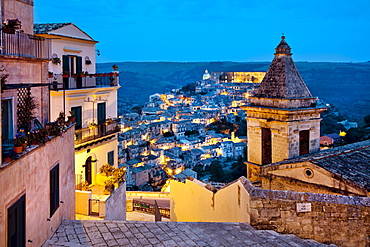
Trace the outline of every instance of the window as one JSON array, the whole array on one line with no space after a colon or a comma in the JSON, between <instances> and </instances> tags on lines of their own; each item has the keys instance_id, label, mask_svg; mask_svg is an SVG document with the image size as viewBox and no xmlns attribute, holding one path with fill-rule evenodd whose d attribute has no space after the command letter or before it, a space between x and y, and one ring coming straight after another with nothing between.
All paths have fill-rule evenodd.
<instances>
[{"instance_id":1,"label":"window","mask_svg":"<svg viewBox=\"0 0 370 247\"><path fill-rule=\"evenodd\" d=\"M112 166L114 165L114 151L110 151L109 153L108 151L108 158L107 156L108 160L108 164Z\"/></svg>"},{"instance_id":2,"label":"window","mask_svg":"<svg viewBox=\"0 0 370 247\"><path fill-rule=\"evenodd\" d=\"M55 165L50 171L50 216L51 218L57 209L58 209L59 205L59 164Z\"/></svg>"},{"instance_id":3,"label":"window","mask_svg":"<svg viewBox=\"0 0 370 247\"><path fill-rule=\"evenodd\" d=\"M270 164L272 160L272 145L271 134L271 130L266 128L262 128L262 165Z\"/></svg>"},{"instance_id":4,"label":"window","mask_svg":"<svg viewBox=\"0 0 370 247\"><path fill-rule=\"evenodd\" d=\"M6 100L2 100L1 102L2 120L2 138L5 140L9 140L13 138L13 117L12 104L12 100L10 99Z\"/></svg>"},{"instance_id":5,"label":"window","mask_svg":"<svg viewBox=\"0 0 370 247\"><path fill-rule=\"evenodd\" d=\"M304 155L309 153L309 130L304 130L299 132L299 155Z\"/></svg>"},{"instance_id":6,"label":"window","mask_svg":"<svg viewBox=\"0 0 370 247\"><path fill-rule=\"evenodd\" d=\"M71 111L73 111L74 112L73 117L76 117L75 121L76 125L75 124L75 129L81 129L82 127L82 107L80 106L76 106L78 107L71 107Z\"/></svg>"}]
</instances>

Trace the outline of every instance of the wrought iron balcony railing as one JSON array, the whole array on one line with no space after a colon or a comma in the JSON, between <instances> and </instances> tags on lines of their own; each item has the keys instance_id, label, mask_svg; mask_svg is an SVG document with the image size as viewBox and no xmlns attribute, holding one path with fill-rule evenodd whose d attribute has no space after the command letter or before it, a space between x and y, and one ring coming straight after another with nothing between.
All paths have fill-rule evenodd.
<instances>
[{"instance_id":1,"label":"wrought iron balcony railing","mask_svg":"<svg viewBox=\"0 0 370 247\"><path fill-rule=\"evenodd\" d=\"M48 39L30 34L20 33L22 32L17 32L14 34L4 32L0 30L1 41L0 42L0 54L3 55L32 58L45 59L51 59L51 44L50 39Z\"/></svg>"},{"instance_id":2,"label":"wrought iron balcony railing","mask_svg":"<svg viewBox=\"0 0 370 247\"><path fill-rule=\"evenodd\" d=\"M75 145L78 145L83 143L92 141L99 138L114 134L120 131L119 122L118 118L117 120L112 120L112 122L108 122L92 127L84 128L77 130L75 130Z\"/></svg>"},{"instance_id":3,"label":"wrought iron balcony railing","mask_svg":"<svg viewBox=\"0 0 370 247\"><path fill-rule=\"evenodd\" d=\"M52 90L74 89L91 88L100 87L119 86L119 78L117 73L114 77L112 74L106 74L82 75L76 75L68 76L70 75L53 74L49 80L51 85L50 88Z\"/></svg>"}]
</instances>

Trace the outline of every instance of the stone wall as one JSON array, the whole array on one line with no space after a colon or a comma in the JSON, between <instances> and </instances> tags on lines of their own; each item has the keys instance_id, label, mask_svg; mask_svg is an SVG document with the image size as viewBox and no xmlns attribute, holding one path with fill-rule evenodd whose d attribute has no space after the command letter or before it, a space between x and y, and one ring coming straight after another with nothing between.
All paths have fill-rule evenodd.
<instances>
[{"instance_id":1,"label":"stone wall","mask_svg":"<svg viewBox=\"0 0 370 247\"><path fill-rule=\"evenodd\" d=\"M105 210L106 208L105 220L126 220L126 183L125 183L115 190L113 194L110 195L105 202Z\"/></svg>"},{"instance_id":2,"label":"stone wall","mask_svg":"<svg viewBox=\"0 0 370 247\"><path fill-rule=\"evenodd\" d=\"M331 243L340 246L369 246L370 242L370 198L366 197L353 197L323 194L305 193L286 191L277 191L257 189L251 185L249 181L244 178L240 178L243 182L245 188L251 196L250 207L251 219L250 224L257 229L269 229L280 233L289 234L294 234L301 238L309 238L324 243ZM311 210L307 212L300 212L297 208L297 203L305 203L311 205Z\"/></svg>"}]
</instances>

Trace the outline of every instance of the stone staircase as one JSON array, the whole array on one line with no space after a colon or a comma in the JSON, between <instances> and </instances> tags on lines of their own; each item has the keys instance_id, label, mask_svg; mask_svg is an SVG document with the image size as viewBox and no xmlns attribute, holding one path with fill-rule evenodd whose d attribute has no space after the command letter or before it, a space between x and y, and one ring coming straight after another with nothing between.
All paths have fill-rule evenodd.
<instances>
[{"instance_id":1,"label":"stone staircase","mask_svg":"<svg viewBox=\"0 0 370 247\"><path fill-rule=\"evenodd\" d=\"M313 240L301 239L294 235L290 234L280 234L270 230L256 230L248 224L242 223L220 223L186 222L160 222L126 221L79 221L64 221L59 227L50 240L44 243L43 247L53 246L68 246L72 247L91 246L164 246L168 247L173 246L270 246L282 246L286 247L291 246L304 246L308 247L315 246L328 246Z\"/></svg>"}]
</instances>

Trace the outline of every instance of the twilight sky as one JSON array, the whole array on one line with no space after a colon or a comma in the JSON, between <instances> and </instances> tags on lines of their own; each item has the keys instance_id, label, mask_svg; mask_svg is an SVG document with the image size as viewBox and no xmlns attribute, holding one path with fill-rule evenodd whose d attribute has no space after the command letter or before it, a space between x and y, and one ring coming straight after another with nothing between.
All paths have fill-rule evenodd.
<instances>
[{"instance_id":1,"label":"twilight sky","mask_svg":"<svg viewBox=\"0 0 370 247\"><path fill-rule=\"evenodd\" d=\"M36 23L53 23L72 22L100 43L96 44L101 54L98 58L98 62L140 61L177 61L181 62L204 61L234 61L238 62L269 61L273 59L274 49L280 41L281 33L285 34L286 40L291 47L294 61L362 62L370 61L370 0L223 0L87 0L65 0L61 1L35 0L34 16Z\"/></svg>"}]
</instances>

